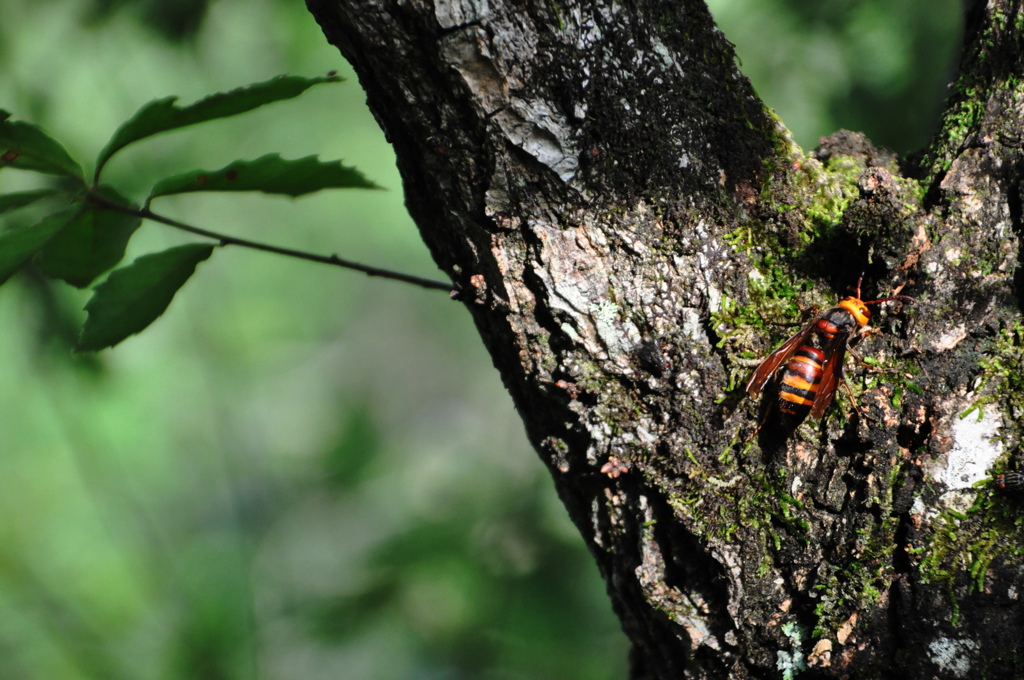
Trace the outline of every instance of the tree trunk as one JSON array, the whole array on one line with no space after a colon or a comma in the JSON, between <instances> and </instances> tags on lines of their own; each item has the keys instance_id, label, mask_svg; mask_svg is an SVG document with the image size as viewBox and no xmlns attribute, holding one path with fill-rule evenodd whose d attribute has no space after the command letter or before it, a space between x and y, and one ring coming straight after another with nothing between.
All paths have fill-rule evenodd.
<instances>
[{"instance_id":1,"label":"tree trunk","mask_svg":"<svg viewBox=\"0 0 1024 680\"><path fill-rule=\"evenodd\" d=\"M986 482L995 469L1013 468L1024 404L1024 337L1015 285L1020 285L1024 71L1020 3L993 0L970 14L963 62L935 143L917 161L901 161L854 133L839 132L806 157L737 69L733 50L700 0L653 0L574 2L519 0L306 0L328 37L355 67L376 116L395 148L411 213L439 265L455 282L573 519L595 557L633 648L632 678L759 678L800 677L1024 678L1024 612L1019 597L1024 529L1019 498ZM768 388L761 408L742 389L752 367L790 333L777 324L804 322L851 289L863 272L867 300L899 287L914 303L871 306L880 333L860 338L856 353L878 367L868 368L846 356L849 395L839 393L823 419L784 430Z\"/></svg>"}]
</instances>

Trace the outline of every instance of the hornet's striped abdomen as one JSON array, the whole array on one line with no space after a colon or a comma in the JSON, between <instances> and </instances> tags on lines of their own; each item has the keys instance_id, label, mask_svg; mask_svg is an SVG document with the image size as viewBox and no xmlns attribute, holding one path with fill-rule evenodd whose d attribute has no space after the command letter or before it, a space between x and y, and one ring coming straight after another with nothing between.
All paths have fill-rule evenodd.
<instances>
[{"instance_id":1,"label":"hornet's striped abdomen","mask_svg":"<svg viewBox=\"0 0 1024 680\"><path fill-rule=\"evenodd\" d=\"M798 348L785 367L778 391L778 408L783 417L798 422L806 416L815 400L823 372L824 353L816 348L805 345Z\"/></svg>"}]
</instances>

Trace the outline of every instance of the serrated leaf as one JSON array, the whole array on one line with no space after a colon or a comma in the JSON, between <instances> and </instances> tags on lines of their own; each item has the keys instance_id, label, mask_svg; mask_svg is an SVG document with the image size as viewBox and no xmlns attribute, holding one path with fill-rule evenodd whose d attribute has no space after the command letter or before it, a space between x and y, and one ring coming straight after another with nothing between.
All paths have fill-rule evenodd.
<instances>
[{"instance_id":1,"label":"serrated leaf","mask_svg":"<svg viewBox=\"0 0 1024 680\"><path fill-rule=\"evenodd\" d=\"M119 263L123 258L128 241L141 224L141 218L96 204L89 204L58 234L46 244L40 253L38 264L46 274L80 288L87 286L99 276ZM102 187L99 192L109 200L126 206L132 203L109 187Z\"/></svg>"},{"instance_id":2,"label":"serrated leaf","mask_svg":"<svg viewBox=\"0 0 1024 680\"><path fill-rule=\"evenodd\" d=\"M39 189L37 190L30 190L5 194L0 195L0 213L8 212L17 209L46 198L61 194L62 192L52 189Z\"/></svg>"},{"instance_id":3,"label":"serrated leaf","mask_svg":"<svg viewBox=\"0 0 1024 680\"><path fill-rule=\"evenodd\" d=\"M117 151L134 142L160 133L208 121L237 115L270 103L296 97L314 85L330 82L341 82L341 77L329 74L319 77L279 76L270 80L245 86L231 91L214 94L187 106L177 106L177 97L169 97L151 101L138 110L130 119L120 126L100 154L97 162L98 168L102 168Z\"/></svg>"},{"instance_id":4,"label":"serrated leaf","mask_svg":"<svg viewBox=\"0 0 1024 680\"><path fill-rule=\"evenodd\" d=\"M196 170L167 178L157 183L151 192L150 199L173 194L202 191L259 191L270 194L281 194L295 197L329 188L379 188L354 168L343 165L341 161L320 161L316 155L293 160L282 159L279 154L268 154L254 160L238 160L216 171Z\"/></svg>"},{"instance_id":5,"label":"serrated leaf","mask_svg":"<svg viewBox=\"0 0 1024 680\"><path fill-rule=\"evenodd\" d=\"M36 126L22 121L11 121L9 112L0 109L0 168L9 167L83 179L82 168L68 153L63 146Z\"/></svg>"},{"instance_id":6,"label":"serrated leaf","mask_svg":"<svg viewBox=\"0 0 1024 680\"><path fill-rule=\"evenodd\" d=\"M199 263L210 257L215 246L203 244L190 244L143 256L129 265L113 271L103 283L97 286L85 309L88 313L76 350L81 351L95 351L116 345L124 339L145 329L165 311L176 293L190 277Z\"/></svg>"},{"instance_id":7,"label":"serrated leaf","mask_svg":"<svg viewBox=\"0 0 1024 680\"><path fill-rule=\"evenodd\" d=\"M64 227L82 209L79 205L64 211L50 215L34 225L7 231L0 233L0 285L20 269Z\"/></svg>"}]
</instances>

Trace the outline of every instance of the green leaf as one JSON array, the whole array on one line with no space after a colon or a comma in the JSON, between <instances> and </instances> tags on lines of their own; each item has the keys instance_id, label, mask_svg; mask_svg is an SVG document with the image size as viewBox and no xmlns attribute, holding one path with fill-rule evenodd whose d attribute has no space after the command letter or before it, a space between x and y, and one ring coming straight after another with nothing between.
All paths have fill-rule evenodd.
<instances>
[{"instance_id":1,"label":"green leaf","mask_svg":"<svg viewBox=\"0 0 1024 680\"><path fill-rule=\"evenodd\" d=\"M95 204L88 204L63 230L47 243L40 253L38 263L45 273L80 288L87 286L99 276L122 260L129 240L141 223L141 218ZM110 187L101 187L100 192L105 198L128 207L132 203Z\"/></svg>"},{"instance_id":2,"label":"green leaf","mask_svg":"<svg viewBox=\"0 0 1024 680\"><path fill-rule=\"evenodd\" d=\"M0 109L0 168L9 167L71 177L81 180L83 176L81 167L68 153L61 144L49 136L38 127L22 121L11 121L9 112Z\"/></svg>"},{"instance_id":3,"label":"green leaf","mask_svg":"<svg viewBox=\"0 0 1024 680\"><path fill-rule=\"evenodd\" d=\"M112 271L110 276L96 288L84 309L88 312L76 350L81 351L94 351L113 346L156 321L201 262L209 257L216 245L192 244L142 256L128 265Z\"/></svg>"},{"instance_id":4,"label":"green leaf","mask_svg":"<svg viewBox=\"0 0 1024 680\"><path fill-rule=\"evenodd\" d=\"M216 246L204 244L190 244L143 256L127 266L113 271L103 283L98 286L84 309L89 312L75 351L95 351L115 345L131 335L142 331L164 312L177 292L191 276L199 263L209 258Z\"/></svg>"},{"instance_id":5,"label":"green leaf","mask_svg":"<svg viewBox=\"0 0 1024 680\"><path fill-rule=\"evenodd\" d=\"M214 94L187 106L176 106L177 97L168 97L151 101L141 108L117 130L100 154L97 163L97 173L117 151L136 141L164 132L208 121L237 115L270 103L296 97L314 85L331 82L340 82L341 78L333 74L310 78L295 76L280 76L264 82L252 84L231 91Z\"/></svg>"},{"instance_id":6,"label":"green leaf","mask_svg":"<svg viewBox=\"0 0 1024 680\"><path fill-rule=\"evenodd\" d=\"M309 156L295 160L286 160L275 154L268 154L254 160L240 160L214 171L197 170L170 177L160 181L153 188L150 198L188 192L207 191L259 191L271 194L282 194L294 197L328 188L379 188L354 168L345 166L339 161L322 162L315 156Z\"/></svg>"},{"instance_id":7,"label":"green leaf","mask_svg":"<svg viewBox=\"0 0 1024 680\"><path fill-rule=\"evenodd\" d=\"M0 233L0 285L20 269L64 227L81 209L80 205L49 216L34 225L7 231Z\"/></svg>"},{"instance_id":8,"label":"green leaf","mask_svg":"<svg viewBox=\"0 0 1024 680\"><path fill-rule=\"evenodd\" d=\"M54 189L40 189L36 190L30 190L5 194L0 195L0 213L9 212L46 198L58 195L64 193Z\"/></svg>"}]
</instances>

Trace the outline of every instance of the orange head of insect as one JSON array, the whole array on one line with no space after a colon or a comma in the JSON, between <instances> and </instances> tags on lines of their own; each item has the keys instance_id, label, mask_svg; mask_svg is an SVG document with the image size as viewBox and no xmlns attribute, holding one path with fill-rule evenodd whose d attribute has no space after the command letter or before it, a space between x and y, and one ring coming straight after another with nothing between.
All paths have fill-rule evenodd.
<instances>
[{"instance_id":1,"label":"orange head of insect","mask_svg":"<svg viewBox=\"0 0 1024 680\"><path fill-rule=\"evenodd\" d=\"M838 306L843 309L847 310L852 316L859 326L866 326L870 319L870 313L866 306L891 301L912 302L913 298L903 295L895 295L879 299L867 301L860 300L860 280L858 280L857 289L857 295L847 297L840 301Z\"/></svg>"},{"instance_id":2,"label":"orange head of insect","mask_svg":"<svg viewBox=\"0 0 1024 680\"><path fill-rule=\"evenodd\" d=\"M843 309L848 310L859 325L863 326L867 325L870 319L870 313L867 308L867 304L881 301L873 301L870 303L865 303L857 297L847 297L840 301L838 306Z\"/></svg>"}]
</instances>

